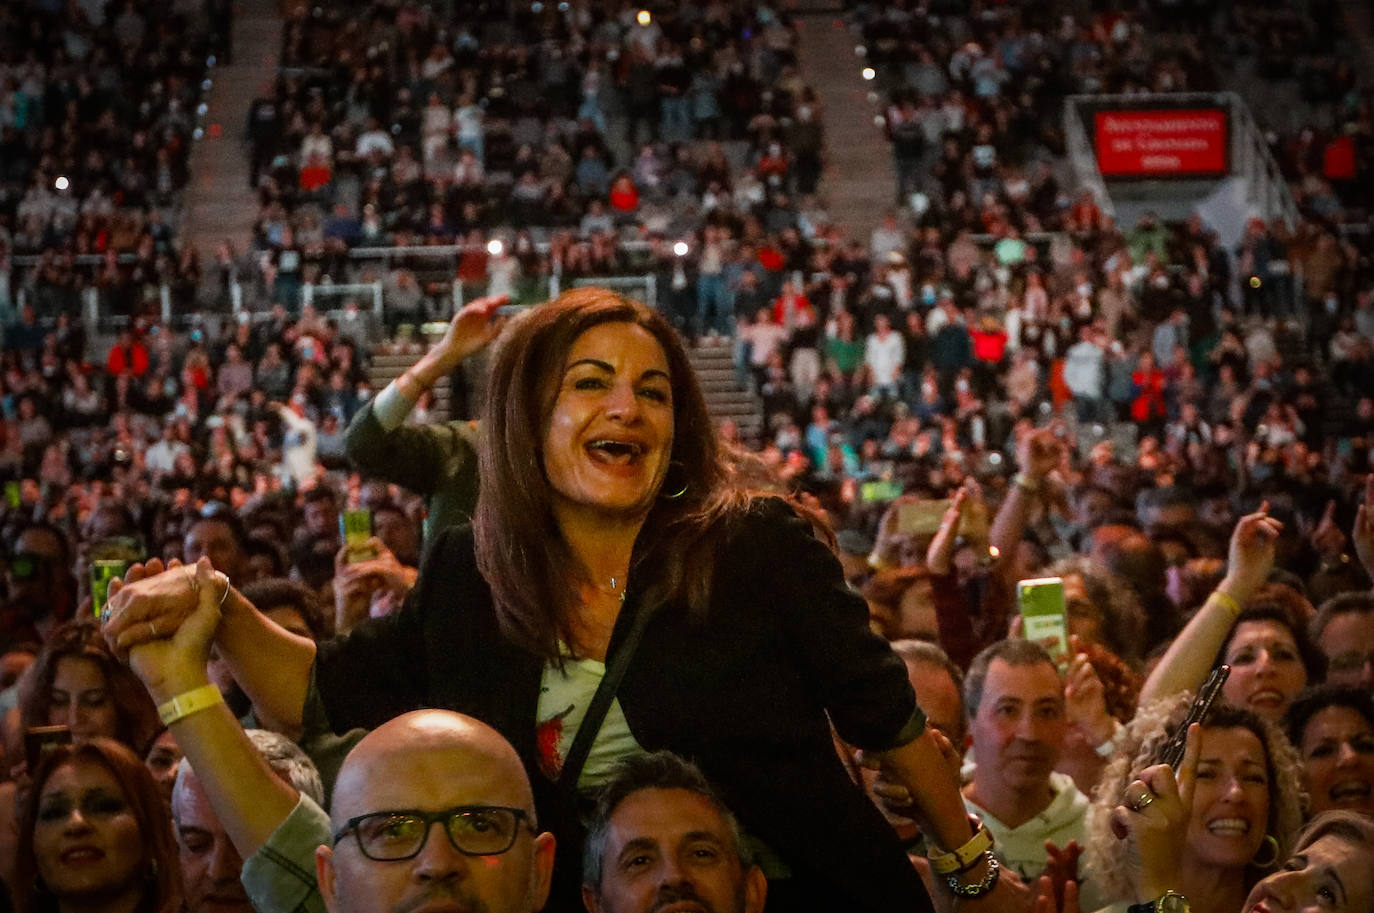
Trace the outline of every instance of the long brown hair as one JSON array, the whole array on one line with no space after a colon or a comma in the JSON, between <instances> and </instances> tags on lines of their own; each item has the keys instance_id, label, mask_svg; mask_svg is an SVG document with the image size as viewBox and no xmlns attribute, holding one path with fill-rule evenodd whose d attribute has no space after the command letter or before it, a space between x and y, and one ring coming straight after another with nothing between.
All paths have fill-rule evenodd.
<instances>
[{"instance_id":1,"label":"long brown hair","mask_svg":"<svg viewBox=\"0 0 1374 913\"><path fill-rule=\"evenodd\" d=\"M643 304L603 288L587 287L570 291L517 317L504 332L491 358L478 451L482 483L474 518L478 567L491 587L502 632L512 641L549 660L558 661L558 642L573 643L571 623L580 584L591 581L556 524L541 452L544 429L553 406L567 353L583 333L599 324L629 322L648 331L664 349L671 377L674 429L670 468L663 488L670 494L684 489L679 497L660 496L650 511L635 546L632 569L652 550L655 556L653 581L637 596L646 601L681 601L701 618L707 610L714 564L712 547L723 520L744 508L750 497L732 482L701 390L680 336L660 314Z\"/></svg>"},{"instance_id":2,"label":"long brown hair","mask_svg":"<svg viewBox=\"0 0 1374 913\"><path fill-rule=\"evenodd\" d=\"M144 847L147 864L144 900L139 909L145 913L179 913L183 905L178 849L174 840L170 812L151 774L141 760L123 745L110 739L97 738L81 744L59 746L44 756L33 776L32 786L24 798L19 817L19 839L14 888L15 908L22 913L45 913L59 909L57 899L37 885L38 867L34 847L34 836L42 793L47 781L62 766L85 761L101 765L110 772L120 787L138 823L140 844Z\"/></svg>"},{"instance_id":3,"label":"long brown hair","mask_svg":"<svg viewBox=\"0 0 1374 913\"><path fill-rule=\"evenodd\" d=\"M95 662L102 671L117 717L116 739L140 756L144 755L161 727L154 704L143 685L129 669L120 663L108 647L93 619L67 622L55 629L22 681L19 705L23 727L48 725L50 720L51 693L59 662L65 658L80 658Z\"/></svg>"}]
</instances>

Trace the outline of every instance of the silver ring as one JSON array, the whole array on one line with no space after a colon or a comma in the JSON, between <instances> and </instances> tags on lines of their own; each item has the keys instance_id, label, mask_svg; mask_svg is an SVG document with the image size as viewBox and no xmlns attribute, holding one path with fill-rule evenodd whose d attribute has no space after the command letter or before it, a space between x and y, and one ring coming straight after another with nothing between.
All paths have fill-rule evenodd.
<instances>
[{"instance_id":1,"label":"silver ring","mask_svg":"<svg viewBox=\"0 0 1374 913\"><path fill-rule=\"evenodd\" d=\"M150 619L146 622L149 626L152 637L156 638L158 637L157 628L156 630L155 620Z\"/></svg>"},{"instance_id":2,"label":"silver ring","mask_svg":"<svg viewBox=\"0 0 1374 913\"><path fill-rule=\"evenodd\" d=\"M107 605L101 609L100 620L101 625L108 624L112 614L111 608Z\"/></svg>"},{"instance_id":3,"label":"silver ring","mask_svg":"<svg viewBox=\"0 0 1374 913\"><path fill-rule=\"evenodd\" d=\"M1147 807L1155 801L1156 796L1150 789L1146 788L1129 803L1128 806L1132 811L1141 812Z\"/></svg>"}]
</instances>

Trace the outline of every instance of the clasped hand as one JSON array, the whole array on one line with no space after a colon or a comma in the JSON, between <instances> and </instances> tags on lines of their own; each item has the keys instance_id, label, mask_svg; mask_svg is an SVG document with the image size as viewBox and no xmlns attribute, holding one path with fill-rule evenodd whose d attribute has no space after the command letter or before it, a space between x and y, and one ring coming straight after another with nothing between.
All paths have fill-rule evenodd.
<instances>
[{"instance_id":1,"label":"clasped hand","mask_svg":"<svg viewBox=\"0 0 1374 913\"><path fill-rule=\"evenodd\" d=\"M102 631L112 650L129 664L157 700L206 681L206 665L220 617L220 605L230 583L204 557L194 565L184 565L174 559L165 565L157 558L131 567L123 579L111 582L109 600L102 616Z\"/></svg>"}]
</instances>

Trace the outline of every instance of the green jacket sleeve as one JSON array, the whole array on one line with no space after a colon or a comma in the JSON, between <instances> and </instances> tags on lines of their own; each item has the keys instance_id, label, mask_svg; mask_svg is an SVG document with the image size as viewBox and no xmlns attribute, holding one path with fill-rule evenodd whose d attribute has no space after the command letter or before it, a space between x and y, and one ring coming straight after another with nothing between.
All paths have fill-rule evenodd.
<instances>
[{"instance_id":1,"label":"green jacket sleeve","mask_svg":"<svg viewBox=\"0 0 1374 913\"><path fill-rule=\"evenodd\" d=\"M390 431L385 430L375 416L370 401L360 409L348 426L345 436L346 456L364 473L396 484L427 497L433 495L460 466L467 465L475 476L475 454L470 433L465 433L465 423L450 423L429 425L403 425Z\"/></svg>"}]
</instances>

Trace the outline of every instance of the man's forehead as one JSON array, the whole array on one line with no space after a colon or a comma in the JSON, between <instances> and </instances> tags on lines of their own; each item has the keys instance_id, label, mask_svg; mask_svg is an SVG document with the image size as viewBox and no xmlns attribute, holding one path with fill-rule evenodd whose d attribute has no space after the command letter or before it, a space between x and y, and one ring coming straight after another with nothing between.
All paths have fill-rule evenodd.
<instances>
[{"instance_id":1,"label":"man's forehead","mask_svg":"<svg viewBox=\"0 0 1374 913\"><path fill-rule=\"evenodd\" d=\"M532 811L529 790L519 763L462 745L396 746L361 746L349 756L340 774L333 801L334 818L340 822L354 816L390 809L440 810L460 805L500 805Z\"/></svg>"},{"instance_id":2,"label":"man's forehead","mask_svg":"<svg viewBox=\"0 0 1374 913\"><path fill-rule=\"evenodd\" d=\"M649 839L669 845L690 834L709 834L726 843L732 840L730 828L718 808L706 797L691 790L650 788L637 791L622 801L611 816L610 825L613 846L622 846L633 841Z\"/></svg>"},{"instance_id":3,"label":"man's forehead","mask_svg":"<svg viewBox=\"0 0 1374 913\"><path fill-rule=\"evenodd\" d=\"M191 827L214 833L224 832L224 829L203 789L193 772L189 772L178 781L173 791L172 800L173 819L179 828Z\"/></svg>"},{"instance_id":4,"label":"man's forehead","mask_svg":"<svg viewBox=\"0 0 1374 913\"><path fill-rule=\"evenodd\" d=\"M1035 701L1045 698L1063 698L1062 682L1053 666L1043 662L1022 665L1008 663L998 657L990 662L984 688L983 703L1003 697L1017 698L1026 701Z\"/></svg>"}]
</instances>

